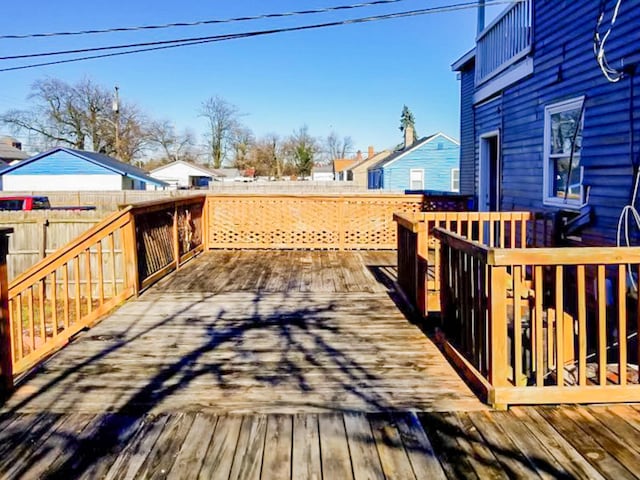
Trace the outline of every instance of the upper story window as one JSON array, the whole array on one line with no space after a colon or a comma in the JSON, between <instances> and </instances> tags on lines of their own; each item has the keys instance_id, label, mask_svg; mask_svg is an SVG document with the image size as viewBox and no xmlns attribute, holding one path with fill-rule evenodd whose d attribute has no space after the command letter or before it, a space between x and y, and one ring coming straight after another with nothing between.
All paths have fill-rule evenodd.
<instances>
[{"instance_id":1,"label":"upper story window","mask_svg":"<svg viewBox=\"0 0 640 480\"><path fill-rule=\"evenodd\" d=\"M451 169L451 191L455 192L459 192L460 188L460 172L459 168L453 168L455 169Z\"/></svg>"},{"instance_id":2,"label":"upper story window","mask_svg":"<svg viewBox=\"0 0 640 480\"><path fill-rule=\"evenodd\" d=\"M561 207L582 207L584 198L582 181L583 171L580 160L581 156L583 121L583 107L584 97L580 97L547 106L545 110L544 153L544 204Z\"/></svg>"}]
</instances>

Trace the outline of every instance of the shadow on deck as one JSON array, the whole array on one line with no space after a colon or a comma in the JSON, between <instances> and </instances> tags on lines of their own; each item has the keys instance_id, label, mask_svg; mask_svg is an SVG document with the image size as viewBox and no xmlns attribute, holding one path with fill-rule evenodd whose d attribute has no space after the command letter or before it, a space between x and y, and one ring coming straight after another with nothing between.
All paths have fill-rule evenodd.
<instances>
[{"instance_id":1,"label":"shadow on deck","mask_svg":"<svg viewBox=\"0 0 640 480\"><path fill-rule=\"evenodd\" d=\"M209 252L127 304L42 365L6 402L0 428L0 469L6 477L87 478L326 478L414 478L534 476L596 478L602 473L620 478L639 473L633 461L640 453L638 447L615 443L614 426L618 435L640 434L640 414L629 406L615 410L539 409L490 412L470 391L428 338L397 309L393 287L395 253L358 253L271 251ZM575 443L581 432L591 435L593 444ZM606 435L598 444L597 425L602 425Z\"/></svg>"}]
</instances>

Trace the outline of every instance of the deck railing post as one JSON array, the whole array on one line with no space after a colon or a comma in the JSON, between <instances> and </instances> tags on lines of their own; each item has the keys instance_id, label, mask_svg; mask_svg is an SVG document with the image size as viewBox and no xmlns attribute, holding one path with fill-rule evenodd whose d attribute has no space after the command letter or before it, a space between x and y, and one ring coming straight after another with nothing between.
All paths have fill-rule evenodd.
<instances>
[{"instance_id":1,"label":"deck railing post","mask_svg":"<svg viewBox=\"0 0 640 480\"><path fill-rule=\"evenodd\" d=\"M502 387L508 385L508 378L507 351L508 347L507 336L507 310L506 305L507 283L507 274L506 267L500 266L490 266L489 275L490 294L489 341L490 360L489 367L489 379L493 387Z\"/></svg>"},{"instance_id":2,"label":"deck railing post","mask_svg":"<svg viewBox=\"0 0 640 480\"><path fill-rule=\"evenodd\" d=\"M4 228L0 230L0 337L0 397L6 397L13 389L13 364L11 342L11 327L8 304L8 280L6 259L8 251L9 234L13 233L13 228Z\"/></svg>"},{"instance_id":3,"label":"deck railing post","mask_svg":"<svg viewBox=\"0 0 640 480\"><path fill-rule=\"evenodd\" d=\"M177 203L174 203L172 232L173 236L173 253L175 264L175 269L178 270L180 266L180 256L179 233L178 208Z\"/></svg>"},{"instance_id":4,"label":"deck railing post","mask_svg":"<svg viewBox=\"0 0 640 480\"><path fill-rule=\"evenodd\" d=\"M129 220L122 230L123 234L124 272L126 276L126 280L129 287L132 288L135 296L139 294L141 288L140 275L138 265L138 254L139 256L137 241L135 216L133 213L129 213Z\"/></svg>"}]
</instances>

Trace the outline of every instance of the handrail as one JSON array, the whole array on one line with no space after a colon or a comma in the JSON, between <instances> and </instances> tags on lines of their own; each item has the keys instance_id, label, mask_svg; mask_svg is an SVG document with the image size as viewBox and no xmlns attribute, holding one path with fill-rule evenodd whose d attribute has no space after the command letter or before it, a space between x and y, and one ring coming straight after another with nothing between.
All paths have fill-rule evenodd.
<instances>
[{"instance_id":1,"label":"handrail","mask_svg":"<svg viewBox=\"0 0 640 480\"><path fill-rule=\"evenodd\" d=\"M127 206L121 210L113 213L75 239L43 259L12 280L9 285L9 293L10 297L14 295L19 291L24 289L29 284L48 275L54 270L54 266L64 260L74 256L79 251L83 250L88 243L92 244L92 240L99 236L104 236L107 231L114 228L115 225L119 226L129 221L129 216L132 206Z\"/></svg>"},{"instance_id":2,"label":"handrail","mask_svg":"<svg viewBox=\"0 0 640 480\"><path fill-rule=\"evenodd\" d=\"M434 227L433 232L434 236L442 243L461 252L469 255L485 263L492 264L493 259L490 257L497 251L477 241L470 240L463 236L439 227Z\"/></svg>"},{"instance_id":3,"label":"handrail","mask_svg":"<svg viewBox=\"0 0 640 480\"><path fill-rule=\"evenodd\" d=\"M438 274L442 281L441 289L442 337L445 352L487 396L488 401L496 406L514 404L640 402L640 383L637 376L640 353L632 350L627 328L637 328L637 297L631 300L628 295L628 276L640 272L640 247L505 248L479 247L478 243L441 228L435 228L434 233L440 242L441 269Z\"/></svg>"},{"instance_id":4,"label":"handrail","mask_svg":"<svg viewBox=\"0 0 640 480\"><path fill-rule=\"evenodd\" d=\"M10 349L14 375L21 374L64 345L74 335L93 324L115 307L181 265L204 248L203 240L206 200L205 194L186 198L173 198L125 206L20 275L9 285L8 294L10 325Z\"/></svg>"}]
</instances>

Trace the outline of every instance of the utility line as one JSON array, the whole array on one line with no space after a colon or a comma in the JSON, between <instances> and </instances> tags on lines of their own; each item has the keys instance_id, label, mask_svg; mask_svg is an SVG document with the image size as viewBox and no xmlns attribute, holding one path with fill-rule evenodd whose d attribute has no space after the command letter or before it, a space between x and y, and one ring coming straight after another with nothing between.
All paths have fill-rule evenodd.
<instances>
[{"instance_id":1,"label":"utility line","mask_svg":"<svg viewBox=\"0 0 640 480\"><path fill-rule=\"evenodd\" d=\"M37 38L61 36L73 36L134 31L164 29L180 27L188 27L232 23L266 19L279 18L313 14L326 13L380 5L398 3L407 0L377 0L373 1L349 5L343 5L309 10L295 11L290 12L265 14L224 19L214 19L189 22L181 22L153 25L149 25L86 30L76 31L41 33L6 35L0 35L0 39L20 39Z\"/></svg>"},{"instance_id":2,"label":"utility line","mask_svg":"<svg viewBox=\"0 0 640 480\"><path fill-rule=\"evenodd\" d=\"M53 51L0 57L0 60L12 60L94 52L123 49L178 44L189 44L193 42L216 41L231 39L238 35L242 38L244 36L256 36L312 29L324 28L357 23L362 23L390 19L443 12L465 8L470 8L478 6L478 1L470 3L462 3L439 7L435 7L404 12L387 14L349 20L343 20L310 25L248 32L244 33L195 37L167 40L125 44L98 47ZM514 2L505 0L491 3L512 3Z\"/></svg>"},{"instance_id":3,"label":"utility line","mask_svg":"<svg viewBox=\"0 0 640 480\"><path fill-rule=\"evenodd\" d=\"M13 71L75 62L152 51L217 42L236 39L253 37L300 31L312 30L337 26L348 25L431 14L448 12L473 8L480 5L476 0L475 2L454 4L443 6L375 16L293 27L211 36L179 39L132 44L48 52L4 57L0 57L0 60L10 60L49 56L64 55L131 48L135 49L122 52L114 52L32 64L4 68L0 69L0 72ZM486 5L495 5L521 2L525 0L490 0Z\"/></svg>"}]
</instances>

